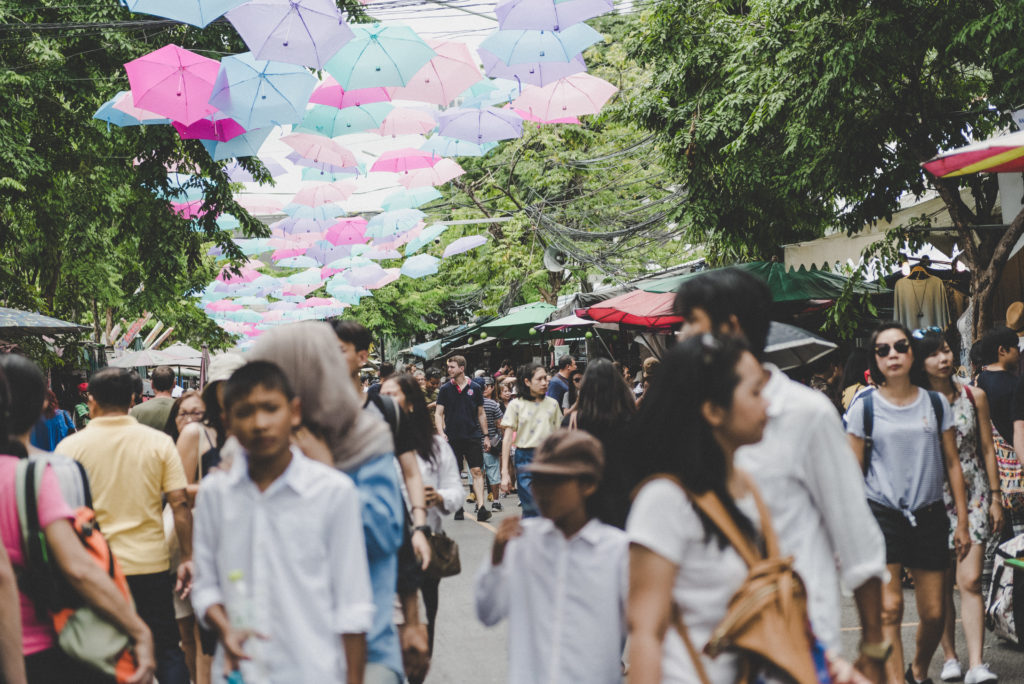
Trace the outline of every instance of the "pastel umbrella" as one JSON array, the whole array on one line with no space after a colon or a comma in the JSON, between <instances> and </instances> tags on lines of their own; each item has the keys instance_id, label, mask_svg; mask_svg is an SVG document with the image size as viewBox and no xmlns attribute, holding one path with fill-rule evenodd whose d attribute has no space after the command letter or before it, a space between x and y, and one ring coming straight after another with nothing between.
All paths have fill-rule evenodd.
<instances>
[{"instance_id":1,"label":"pastel umbrella","mask_svg":"<svg viewBox=\"0 0 1024 684\"><path fill-rule=\"evenodd\" d=\"M206 308L210 311L226 311L241 310L243 306L228 299L222 299L216 301L210 302L206 304Z\"/></svg>"},{"instance_id":2,"label":"pastel umbrella","mask_svg":"<svg viewBox=\"0 0 1024 684\"><path fill-rule=\"evenodd\" d=\"M541 88L532 87L525 89L522 95L511 103L514 108L524 110L546 121L562 118L599 113L607 101L618 91L617 87L597 77L584 73L566 77Z\"/></svg>"},{"instance_id":3,"label":"pastel umbrella","mask_svg":"<svg viewBox=\"0 0 1024 684\"><path fill-rule=\"evenodd\" d=\"M137 119L143 123L170 123L170 119L161 118L160 115L138 107L134 104L134 100L131 91L120 91L113 105L114 109L121 111Z\"/></svg>"},{"instance_id":4,"label":"pastel umbrella","mask_svg":"<svg viewBox=\"0 0 1024 684\"><path fill-rule=\"evenodd\" d=\"M272 253L271 258L272 261L277 262L290 258L305 255L305 248L294 247L292 248L285 248L277 249Z\"/></svg>"},{"instance_id":5,"label":"pastel umbrella","mask_svg":"<svg viewBox=\"0 0 1024 684\"><path fill-rule=\"evenodd\" d=\"M303 255L301 256L293 256L282 259L277 262L278 267L299 268L317 267L320 264L314 259Z\"/></svg>"},{"instance_id":6,"label":"pastel umbrella","mask_svg":"<svg viewBox=\"0 0 1024 684\"><path fill-rule=\"evenodd\" d=\"M283 211L294 218L307 218L316 219L321 221L334 219L345 214L345 211L340 206L333 204L326 204L314 207L302 204L291 203L283 208Z\"/></svg>"},{"instance_id":7,"label":"pastel umbrella","mask_svg":"<svg viewBox=\"0 0 1024 684\"><path fill-rule=\"evenodd\" d=\"M408 189L442 185L465 173L464 169L457 163L450 159L443 159L431 168L421 169L400 177L399 182Z\"/></svg>"},{"instance_id":8,"label":"pastel umbrella","mask_svg":"<svg viewBox=\"0 0 1024 684\"><path fill-rule=\"evenodd\" d=\"M323 183L305 187L298 191L292 199L293 203L316 207L327 204L347 200L355 190L355 184L349 180L331 183Z\"/></svg>"},{"instance_id":9,"label":"pastel umbrella","mask_svg":"<svg viewBox=\"0 0 1024 684\"><path fill-rule=\"evenodd\" d=\"M269 305L268 301L265 297L251 296L236 298L235 303L241 305L252 307L265 307Z\"/></svg>"},{"instance_id":10,"label":"pastel umbrella","mask_svg":"<svg viewBox=\"0 0 1024 684\"><path fill-rule=\"evenodd\" d=\"M352 268L343 273L343 276L349 284L356 286L366 287L377 282L386 275L385 270L374 262L367 265Z\"/></svg>"},{"instance_id":11,"label":"pastel umbrella","mask_svg":"<svg viewBox=\"0 0 1024 684\"><path fill-rule=\"evenodd\" d=\"M215 112L217 108L208 103L220 66L217 61L204 57L173 44L170 44L129 62L124 65L129 80L134 105L185 124L191 124Z\"/></svg>"},{"instance_id":12,"label":"pastel umbrella","mask_svg":"<svg viewBox=\"0 0 1024 684\"><path fill-rule=\"evenodd\" d=\"M328 75L311 96L310 103L326 105L340 109L351 107L357 107L375 103L387 102L391 100L391 95L385 87L376 87L348 90L343 89L334 78Z\"/></svg>"},{"instance_id":13,"label":"pastel umbrella","mask_svg":"<svg viewBox=\"0 0 1024 684\"><path fill-rule=\"evenodd\" d=\"M375 246L366 253L366 258L373 260L382 260L399 259L402 255L397 250L381 246Z\"/></svg>"},{"instance_id":14,"label":"pastel umbrella","mask_svg":"<svg viewBox=\"0 0 1024 684\"><path fill-rule=\"evenodd\" d=\"M246 283L251 282L259 278L261 274L257 270L243 268L236 274L232 272L231 268L226 266L221 270L216 279L221 282L226 284L237 283Z\"/></svg>"},{"instance_id":15,"label":"pastel umbrella","mask_svg":"<svg viewBox=\"0 0 1024 684\"><path fill-rule=\"evenodd\" d=\"M315 172L309 179L325 181L323 177L329 174L341 176L342 174L353 175L358 174L360 169L359 165L345 166L339 165L323 161L319 161L307 158L296 152L291 152L285 158L298 166L305 167ZM303 180L309 180L304 175ZM294 134L297 135L309 135L307 134Z\"/></svg>"},{"instance_id":16,"label":"pastel umbrella","mask_svg":"<svg viewBox=\"0 0 1024 684\"><path fill-rule=\"evenodd\" d=\"M325 240L319 241L306 250L305 255L315 261L317 266L322 266L344 257L348 255L350 250L347 246L336 246Z\"/></svg>"},{"instance_id":17,"label":"pastel umbrella","mask_svg":"<svg viewBox=\"0 0 1024 684\"><path fill-rule=\"evenodd\" d=\"M181 139L199 139L225 142L245 133L246 129L236 121L225 115L214 114L187 125L176 121L171 123L177 131Z\"/></svg>"},{"instance_id":18,"label":"pastel umbrella","mask_svg":"<svg viewBox=\"0 0 1024 684\"><path fill-rule=\"evenodd\" d=\"M401 266L401 274L413 278L418 278L438 273L440 259L426 254L419 254L406 259Z\"/></svg>"},{"instance_id":19,"label":"pastel umbrella","mask_svg":"<svg viewBox=\"0 0 1024 684\"><path fill-rule=\"evenodd\" d=\"M999 173L1008 172L1019 172L1024 170L1024 131L980 141L942 153L923 163L922 167L934 176L941 178L961 176L981 172Z\"/></svg>"},{"instance_id":20,"label":"pastel umbrella","mask_svg":"<svg viewBox=\"0 0 1024 684\"><path fill-rule=\"evenodd\" d=\"M393 108L388 101L338 109L327 105L316 105L306 113L301 122L293 128L293 132L305 132L318 134L327 137L334 137L379 128Z\"/></svg>"},{"instance_id":21,"label":"pastel umbrella","mask_svg":"<svg viewBox=\"0 0 1024 684\"><path fill-rule=\"evenodd\" d=\"M559 31L533 30L500 30L492 34L482 41L480 47L488 51L507 65L534 62L567 62L588 47L603 40L602 35L585 23L578 23Z\"/></svg>"},{"instance_id":22,"label":"pastel umbrella","mask_svg":"<svg viewBox=\"0 0 1024 684\"><path fill-rule=\"evenodd\" d=\"M207 210L203 209L204 200L200 199L186 202L171 202L171 207L172 211L181 217L189 220L203 216Z\"/></svg>"},{"instance_id":23,"label":"pastel umbrella","mask_svg":"<svg viewBox=\"0 0 1024 684\"><path fill-rule=\"evenodd\" d=\"M415 74L410 79L406 86L391 88L391 95L393 99L420 101L445 106L449 105L467 88L480 80L482 76L474 58L464 42L433 42L431 46L437 54Z\"/></svg>"},{"instance_id":24,"label":"pastel umbrella","mask_svg":"<svg viewBox=\"0 0 1024 684\"><path fill-rule=\"evenodd\" d=\"M432 132L437 126L436 120L431 112L416 109L396 107L389 112L380 126L377 130L380 135L388 135L395 137L402 135L426 134Z\"/></svg>"},{"instance_id":25,"label":"pastel umbrella","mask_svg":"<svg viewBox=\"0 0 1024 684\"><path fill-rule=\"evenodd\" d=\"M367 286L367 289L372 290L378 289L399 279L401 275L401 268L389 268L384 270L385 274L381 279L374 283Z\"/></svg>"},{"instance_id":26,"label":"pastel umbrella","mask_svg":"<svg viewBox=\"0 0 1024 684\"><path fill-rule=\"evenodd\" d=\"M522 132L522 119L512 112L491 107L476 109L455 109L441 115L439 133L446 136L479 144L507 139L518 138Z\"/></svg>"},{"instance_id":27,"label":"pastel umbrella","mask_svg":"<svg viewBox=\"0 0 1024 684\"><path fill-rule=\"evenodd\" d=\"M167 173L167 190L159 189L154 190L158 197L180 201L191 201L203 198L203 190L198 179L194 176L186 174L174 173Z\"/></svg>"},{"instance_id":28,"label":"pastel umbrella","mask_svg":"<svg viewBox=\"0 0 1024 684\"><path fill-rule=\"evenodd\" d=\"M342 303L333 298L313 297L307 299L298 305L299 308L307 308L325 306L340 306Z\"/></svg>"},{"instance_id":29,"label":"pastel umbrella","mask_svg":"<svg viewBox=\"0 0 1024 684\"><path fill-rule=\"evenodd\" d=\"M389 211L408 208L415 208L442 197L441 193L432 187L422 187L403 191L399 191L390 195L383 200L381 204L384 210Z\"/></svg>"},{"instance_id":30,"label":"pastel umbrella","mask_svg":"<svg viewBox=\"0 0 1024 684\"><path fill-rule=\"evenodd\" d=\"M299 218L286 218L276 223L277 227L284 231L285 234L292 235L298 233L324 233L333 223L333 219Z\"/></svg>"},{"instance_id":31,"label":"pastel umbrella","mask_svg":"<svg viewBox=\"0 0 1024 684\"><path fill-rule=\"evenodd\" d=\"M255 156L272 131L273 127L266 127L247 131L238 136L226 141L213 141L207 140L201 141L213 160L217 161L230 158L238 158ZM272 175L281 175L274 172L273 168L280 168L280 165L273 162L264 162Z\"/></svg>"},{"instance_id":32,"label":"pastel umbrella","mask_svg":"<svg viewBox=\"0 0 1024 684\"><path fill-rule=\"evenodd\" d=\"M288 171L280 162L273 158L266 157L260 159L272 177L275 177L286 174Z\"/></svg>"},{"instance_id":33,"label":"pastel umbrella","mask_svg":"<svg viewBox=\"0 0 1024 684\"><path fill-rule=\"evenodd\" d=\"M164 118L157 114L132 107L138 116L124 111L115 105L126 99L131 100L129 91L121 91L105 103L94 113L93 118L121 127L134 126L146 124L163 124L170 123L170 119Z\"/></svg>"},{"instance_id":34,"label":"pastel umbrella","mask_svg":"<svg viewBox=\"0 0 1024 684\"><path fill-rule=\"evenodd\" d=\"M558 30L601 15L613 10L613 0L501 0L494 9L501 30L518 29L531 29Z\"/></svg>"},{"instance_id":35,"label":"pastel umbrella","mask_svg":"<svg viewBox=\"0 0 1024 684\"><path fill-rule=\"evenodd\" d=\"M443 157L455 157L460 156L481 157L497 146L497 142L489 142L479 144L439 135L433 135L419 149Z\"/></svg>"},{"instance_id":36,"label":"pastel umbrella","mask_svg":"<svg viewBox=\"0 0 1024 684\"><path fill-rule=\"evenodd\" d=\"M352 153L329 138L305 133L293 133L280 139L302 157L315 162L322 162L338 167L353 167L357 165L357 161Z\"/></svg>"},{"instance_id":37,"label":"pastel umbrella","mask_svg":"<svg viewBox=\"0 0 1024 684\"><path fill-rule=\"evenodd\" d=\"M425 215L422 211L414 209L402 209L394 211L384 212L373 217L369 220L365 233L366 237L386 238L415 228Z\"/></svg>"},{"instance_id":38,"label":"pastel umbrella","mask_svg":"<svg viewBox=\"0 0 1024 684\"><path fill-rule=\"evenodd\" d=\"M286 63L258 60L250 53L224 56L209 100L211 104L232 117L247 129L300 122L303 117L310 96L317 83L316 78L304 67Z\"/></svg>"},{"instance_id":39,"label":"pastel umbrella","mask_svg":"<svg viewBox=\"0 0 1024 684\"><path fill-rule=\"evenodd\" d=\"M541 124L579 124L582 122L579 119L573 116L557 118L548 120L540 117L528 111L509 106L508 108L519 116L525 121Z\"/></svg>"},{"instance_id":40,"label":"pastel umbrella","mask_svg":"<svg viewBox=\"0 0 1024 684\"><path fill-rule=\"evenodd\" d=\"M449 257L469 251L487 243L487 237L483 235L473 235L456 239L445 248L442 257Z\"/></svg>"},{"instance_id":41,"label":"pastel umbrella","mask_svg":"<svg viewBox=\"0 0 1024 684\"><path fill-rule=\"evenodd\" d=\"M369 296L373 294L366 288L349 285L342 281L332 285L333 281L327 285L327 292L336 299L345 304L357 305L362 297Z\"/></svg>"},{"instance_id":42,"label":"pastel umbrella","mask_svg":"<svg viewBox=\"0 0 1024 684\"><path fill-rule=\"evenodd\" d=\"M273 302L268 305L268 310L279 311L277 310L283 311L294 310L299 305L293 302L280 301L276 301L278 302Z\"/></svg>"},{"instance_id":43,"label":"pastel umbrella","mask_svg":"<svg viewBox=\"0 0 1024 684\"><path fill-rule=\"evenodd\" d=\"M413 75L436 54L411 28L399 25L372 24L352 27L355 37L341 48L324 67L343 89L360 89L381 86L402 86L407 84Z\"/></svg>"},{"instance_id":44,"label":"pastel umbrella","mask_svg":"<svg viewBox=\"0 0 1024 684\"><path fill-rule=\"evenodd\" d=\"M311 267L306 270L285 278L286 284L299 285L321 285L323 281L318 268Z\"/></svg>"},{"instance_id":45,"label":"pastel umbrella","mask_svg":"<svg viewBox=\"0 0 1024 684\"><path fill-rule=\"evenodd\" d=\"M360 266L363 266L374 263L370 260L361 256L347 256L335 260L327 264L325 268L337 270L344 270Z\"/></svg>"},{"instance_id":46,"label":"pastel umbrella","mask_svg":"<svg viewBox=\"0 0 1024 684\"><path fill-rule=\"evenodd\" d=\"M415 236L406 246L405 251L407 258L436 240L447 230L448 226L440 223L436 223L422 229L419 235Z\"/></svg>"},{"instance_id":47,"label":"pastel umbrella","mask_svg":"<svg viewBox=\"0 0 1024 684\"><path fill-rule=\"evenodd\" d=\"M486 74L492 77L513 80L526 85L543 86L570 75L586 72L587 67L581 54L577 54L565 62L543 62L537 61L522 63L507 64L485 48L478 48L478 52Z\"/></svg>"},{"instance_id":48,"label":"pastel umbrella","mask_svg":"<svg viewBox=\"0 0 1024 684\"><path fill-rule=\"evenodd\" d=\"M357 223L350 220L344 220L330 227L326 233L325 240L335 245L344 245L363 244L366 240L365 236L366 220L356 217L363 223Z\"/></svg>"},{"instance_id":49,"label":"pastel umbrella","mask_svg":"<svg viewBox=\"0 0 1024 684\"><path fill-rule=\"evenodd\" d=\"M429 168L441 161L441 157L420 150L409 148L384 151L369 168L371 172L407 173L413 170Z\"/></svg>"},{"instance_id":50,"label":"pastel umbrella","mask_svg":"<svg viewBox=\"0 0 1024 684\"><path fill-rule=\"evenodd\" d=\"M224 169L229 179L233 182L243 183L246 182L255 182L254 176L237 161L233 161L224 166Z\"/></svg>"},{"instance_id":51,"label":"pastel umbrella","mask_svg":"<svg viewBox=\"0 0 1024 684\"><path fill-rule=\"evenodd\" d=\"M133 12L157 16L201 27L205 27L228 11L246 1L242 0L122 0L126 7Z\"/></svg>"},{"instance_id":52,"label":"pastel umbrella","mask_svg":"<svg viewBox=\"0 0 1024 684\"><path fill-rule=\"evenodd\" d=\"M227 13L227 18L257 58L302 65L319 69L346 43L355 36L344 20L334 0L250 0Z\"/></svg>"},{"instance_id":53,"label":"pastel umbrella","mask_svg":"<svg viewBox=\"0 0 1024 684\"><path fill-rule=\"evenodd\" d=\"M303 167L301 174L301 180L305 181L324 182L333 182L351 177L359 172L358 168L348 168L338 172L331 172L323 171L317 168L309 167Z\"/></svg>"},{"instance_id":54,"label":"pastel umbrella","mask_svg":"<svg viewBox=\"0 0 1024 684\"><path fill-rule=\"evenodd\" d=\"M216 220L217 227L222 230L229 231L234 230L240 227L240 222L234 215L224 213L220 215Z\"/></svg>"},{"instance_id":55,"label":"pastel umbrella","mask_svg":"<svg viewBox=\"0 0 1024 684\"><path fill-rule=\"evenodd\" d=\"M239 239L235 241L238 246L245 255L250 256L263 253L270 250L267 239L261 238L251 238L247 239Z\"/></svg>"}]
</instances>

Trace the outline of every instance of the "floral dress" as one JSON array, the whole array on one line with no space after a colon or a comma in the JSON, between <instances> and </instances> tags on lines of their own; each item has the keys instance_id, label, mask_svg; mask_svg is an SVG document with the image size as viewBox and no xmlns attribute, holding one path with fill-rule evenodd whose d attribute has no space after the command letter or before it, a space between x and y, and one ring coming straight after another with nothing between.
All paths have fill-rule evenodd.
<instances>
[{"instance_id":1,"label":"floral dress","mask_svg":"<svg viewBox=\"0 0 1024 684\"><path fill-rule=\"evenodd\" d=\"M989 540L990 532L989 508L990 504L989 484L981 454L976 410L964 386L958 384L959 393L952 405L953 423L967 497L968 525L971 543L984 545ZM944 485L944 496L945 506L950 519L949 549L954 549L953 532L957 524L956 510L948 482Z\"/></svg>"}]
</instances>

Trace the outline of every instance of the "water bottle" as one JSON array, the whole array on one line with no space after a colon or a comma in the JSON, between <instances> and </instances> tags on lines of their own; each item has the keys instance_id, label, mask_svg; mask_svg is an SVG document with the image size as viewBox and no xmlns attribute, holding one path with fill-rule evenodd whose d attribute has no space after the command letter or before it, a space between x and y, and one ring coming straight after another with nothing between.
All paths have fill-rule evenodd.
<instances>
[{"instance_id":1,"label":"water bottle","mask_svg":"<svg viewBox=\"0 0 1024 684\"><path fill-rule=\"evenodd\" d=\"M246 583L242 570L237 569L228 573L229 589L226 606L229 619L234 630L256 630L255 614L252 596ZM250 676L250 680L255 676L255 682L244 679L241 671L235 671L230 674L227 680L229 684L254 684L265 681L259 655L259 646L255 637L251 637L245 642L244 649L252 657L245 669Z\"/></svg>"}]
</instances>

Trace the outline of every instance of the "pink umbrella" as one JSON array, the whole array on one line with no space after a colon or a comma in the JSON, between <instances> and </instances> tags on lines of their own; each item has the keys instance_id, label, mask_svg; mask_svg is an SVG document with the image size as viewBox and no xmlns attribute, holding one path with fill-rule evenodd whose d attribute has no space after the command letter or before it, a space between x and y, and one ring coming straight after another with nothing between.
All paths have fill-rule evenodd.
<instances>
[{"instance_id":1,"label":"pink umbrella","mask_svg":"<svg viewBox=\"0 0 1024 684\"><path fill-rule=\"evenodd\" d=\"M296 256L301 256L305 254L305 248L285 248L283 249L276 249L271 256L271 261L277 261Z\"/></svg>"},{"instance_id":2,"label":"pink umbrella","mask_svg":"<svg viewBox=\"0 0 1024 684\"><path fill-rule=\"evenodd\" d=\"M233 119L225 116L219 117L215 114L188 125L175 121L172 124L182 139L196 139L213 140L221 142L225 142L245 133L246 129Z\"/></svg>"},{"instance_id":3,"label":"pink umbrella","mask_svg":"<svg viewBox=\"0 0 1024 684\"><path fill-rule=\"evenodd\" d=\"M241 268L238 275L231 273L230 268L226 266L221 270L216 279L221 282L227 284L235 284L251 282L261 276L259 272L253 269Z\"/></svg>"},{"instance_id":4,"label":"pink umbrella","mask_svg":"<svg viewBox=\"0 0 1024 684\"><path fill-rule=\"evenodd\" d=\"M429 168L440 162L442 158L426 151L409 148L396 149L383 152L372 165L370 170L376 172L408 173L413 170Z\"/></svg>"},{"instance_id":5,"label":"pink umbrella","mask_svg":"<svg viewBox=\"0 0 1024 684\"><path fill-rule=\"evenodd\" d=\"M332 298L312 297L307 299L298 305L299 308L309 308L319 306L343 306L343 304L336 299Z\"/></svg>"},{"instance_id":6,"label":"pink umbrella","mask_svg":"<svg viewBox=\"0 0 1024 684\"><path fill-rule=\"evenodd\" d=\"M511 103L514 108L527 111L545 121L551 121L555 119L598 113L607 101L617 92L618 88L604 80L586 73L579 73L560 79L541 88L527 87L519 97Z\"/></svg>"},{"instance_id":7,"label":"pink umbrella","mask_svg":"<svg viewBox=\"0 0 1024 684\"><path fill-rule=\"evenodd\" d=\"M241 195L237 197L238 203L250 213L254 215L261 214L281 214L281 204L274 200L269 199L262 197Z\"/></svg>"},{"instance_id":8,"label":"pink umbrella","mask_svg":"<svg viewBox=\"0 0 1024 684\"><path fill-rule=\"evenodd\" d=\"M126 91L113 106L113 108L123 112L141 121L161 118L161 115L135 106L132 95L130 91Z\"/></svg>"},{"instance_id":9,"label":"pink umbrella","mask_svg":"<svg viewBox=\"0 0 1024 684\"><path fill-rule=\"evenodd\" d=\"M357 162L353 154L329 138L311 134L295 133L281 138L282 142L288 145L303 158L316 162L322 162L340 167L357 167Z\"/></svg>"},{"instance_id":10,"label":"pink umbrella","mask_svg":"<svg viewBox=\"0 0 1024 684\"><path fill-rule=\"evenodd\" d=\"M208 311L232 311L241 310L244 306L234 303L228 299L223 299L205 304Z\"/></svg>"},{"instance_id":11,"label":"pink umbrella","mask_svg":"<svg viewBox=\"0 0 1024 684\"><path fill-rule=\"evenodd\" d=\"M323 284L303 284L287 283L282 286L282 293L287 296L294 296L303 297L316 290Z\"/></svg>"},{"instance_id":12,"label":"pink umbrella","mask_svg":"<svg viewBox=\"0 0 1024 684\"><path fill-rule=\"evenodd\" d=\"M509 105L505 106L525 120L539 124L582 124L578 118L574 117L559 118L551 120L544 120L537 116L525 110L517 109Z\"/></svg>"},{"instance_id":13,"label":"pink umbrella","mask_svg":"<svg viewBox=\"0 0 1024 684\"><path fill-rule=\"evenodd\" d=\"M133 102L136 106L186 124L191 124L217 111L208 103L220 66L218 62L184 49L176 45L171 44L124 64L131 86Z\"/></svg>"},{"instance_id":14,"label":"pink umbrella","mask_svg":"<svg viewBox=\"0 0 1024 684\"><path fill-rule=\"evenodd\" d=\"M401 268L390 268L385 270L384 268L385 274L379 281L365 287L370 290L378 289L399 279L401 275Z\"/></svg>"},{"instance_id":15,"label":"pink umbrella","mask_svg":"<svg viewBox=\"0 0 1024 684\"><path fill-rule=\"evenodd\" d=\"M400 135L425 134L434 130L437 125L433 115L429 112L421 110L396 107L385 118L381 126L377 131L382 136L388 135L395 137Z\"/></svg>"},{"instance_id":16,"label":"pink umbrella","mask_svg":"<svg viewBox=\"0 0 1024 684\"><path fill-rule=\"evenodd\" d=\"M347 200L355 190L355 182L346 180L329 183L323 183L305 187L295 194L292 200L293 203L316 207L335 202L341 202Z\"/></svg>"},{"instance_id":17,"label":"pink umbrella","mask_svg":"<svg viewBox=\"0 0 1024 684\"><path fill-rule=\"evenodd\" d=\"M369 265L350 268L342 274L347 283L355 286L364 287L377 282L386 276L385 269L374 263Z\"/></svg>"},{"instance_id":18,"label":"pink umbrella","mask_svg":"<svg viewBox=\"0 0 1024 684\"><path fill-rule=\"evenodd\" d=\"M385 87L377 87L345 91L332 76L327 76L321 84L313 93L310 99L310 104L322 104L335 107L339 109L373 103L390 101L392 98Z\"/></svg>"},{"instance_id":19,"label":"pink umbrella","mask_svg":"<svg viewBox=\"0 0 1024 684\"><path fill-rule=\"evenodd\" d=\"M366 220L356 216L354 219L344 220L332 226L327 231L324 239L335 245L343 245L364 244L366 240L365 236Z\"/></svg>"},{"instance_id":20,"label":"pink umbrella","mask_svg":"<svg viewBox=\"0 0 1024 684\"><path fill-rule=\"evenodd\" d=\"M473 235L460 238L455 240L446 247L442 255L444 257L452 256L463 253L483 245L487 243L487 237L482 235Z\"/></svg>"},{"instance_id":21,"label":"pink umbrella","mask_svg":"<svg viewBox=\"0 0 1024 684\"><path fill-rule=\"evenodd\" d=\"M465 90L479 81L482 77L475 60L466 44L461 42L438 42L428 42L437 54L413 76L405 86L390 88L393 99L421 101L447 107Z\"/></svg>"},{"instance_id":22,"label":"pink umbrella","mask_svg":"<svg viewBox=\"0 0 1024 684\"><path fill-rule=\"evenodd\" d=\"M170 202L172 211L181 217L189 220L203 216L207 212L202 207L204 200L201 199L187 202Z\"/></svg>"},{"instance_id":23,"label":"pink umbrella","mask_svg":"<svg viewBox=\"0 0 1024 684\"><path fill-rule=\"evenodd\" d=\"M465 173L461 166L451 159L443 159L431 168L421 169L400 177L399 182L407 188L442 185Z\"/></svg>"}]
</instances>

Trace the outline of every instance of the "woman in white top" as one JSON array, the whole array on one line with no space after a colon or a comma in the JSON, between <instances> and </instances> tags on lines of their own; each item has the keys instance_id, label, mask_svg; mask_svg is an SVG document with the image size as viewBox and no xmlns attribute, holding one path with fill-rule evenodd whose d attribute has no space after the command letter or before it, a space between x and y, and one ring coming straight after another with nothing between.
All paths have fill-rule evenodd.
<instances>
[{"instance_id":1,"label":"woman in white top","mask_svg":"<svg viewBox=\"0 0 1024 684\"><path fill-rule=\"evenodd\" d=\"M630 540L629 636L629 684L655 684L661 682L700 684L700 679L682 639L672 622L676 610L699 652L726 613L728 603L747 577L747 564L711 522L697 510L681 487L667 479L654 479L643 486L636 497L625 527ZM649 471L674 475L692 492L714 491L738 526L755 544L759 537L759 521L751 478L732 466L736 448L760 441L766 421L766 402L760 395L766 377L757 359L736 339L701 335L678 344L664 356L659 377L651 387L637 417L637 433L643 444L639 451L652 461ZM735 683L741 674L738 657L725 653L713 660L702 655L704 669L713 684Z\"/></svg>"},{"instance_id":2,"label":"woman in white top","mask_svg":"<svg viewBox=\"0 0 1024 684\"><path fill-rule=\"evenodd\" d=\"M432 534L442 534L442 517L461 509L463 488L454 453L448 443L435 432L422 390L414 377L408 373L387 379L381 387L381 393L393 397L398 403L403 413L402 420L407 421L416 449L419 466L422 475L427 509L427 522ZM427 623L429 651L432 655L434 639L434 628L438 606L439 579L424 576L421 589L427 614ZM408 499L403 482L403 495Z\"/></svg>"}]
</instances>

